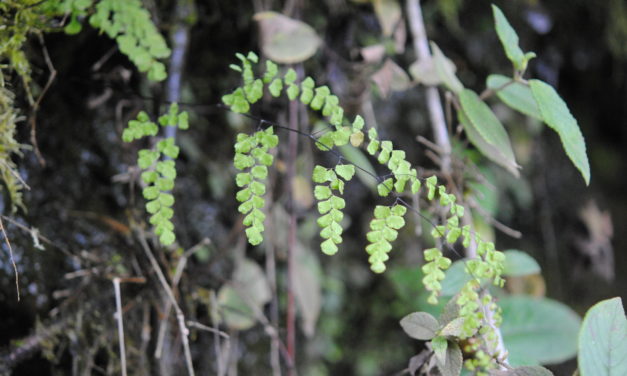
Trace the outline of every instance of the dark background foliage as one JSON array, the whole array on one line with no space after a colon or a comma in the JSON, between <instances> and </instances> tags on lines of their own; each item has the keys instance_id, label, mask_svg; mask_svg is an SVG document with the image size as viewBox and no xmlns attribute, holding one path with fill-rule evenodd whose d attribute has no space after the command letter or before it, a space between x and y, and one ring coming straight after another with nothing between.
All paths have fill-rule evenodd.
<instances>
[{"instance_id":1,"label":"dark background foliage","mask_svg":"<svg viewBox=\"0 0 627 376\"><path fill-rule=\"evenodd\" d=\"M142 217L142 197L127 183L134 178L136 146L121 143L121 132L127 121L143 108L155 118L165 103L163 88L143 80L111 40L87 26L80 35L49 34L44 37L58 76L42 102L37 124L38 147L46 162L43 166L30 149L18 163L23 176L31 188L24 196L27 209L12 218L51 239L44 251L34 248L30 234L5 221L19 269L22 299L17 303L13 275L6 246L0 256L0 347L8 351L10 342L61 324L64 333L44 345L44 350L15 368L14 375L69 374L87 360L106 370L116 353L113 289L109 277L120 273L133 275L150 269L128 226L132 218ZM627 7L620 0L588 1L497 1L521 37L521 45L540 56L530 64L530 74L554 85L572 109L586 139L593 180L588 189L563 152L558 137L546 129L533 128L511 113L506 113L514 143L529 156L522 166L524 192L508 187L501 192L498 219L525 234L520 241L497 232L496 247L521 249L533 255L542 266L548 296L568 304L581 314L595 302L611 296L626 297L627 181L625 174L627 155ZM218 106L221 96L238 85L238 75L228 69L236 52L259 51L257 28L252 20L254 8L249 1L199 1L184 74L183 107L190 112L190 130L178 137L183 153L177 164L179 178L174 192L178 241L187 249L207 237L212 241L209 258L191 258L179 288L189 316L206 321L207 308L198 303L203 292L220 287L232 272L231 254L244 248L234 196L232 146L236 131L254 131L255 124ZM401 369L421 345L406 338L397 323L401 317L417 307L395 287L390 276L373 276L368 270L362 244L373 196L356 182L348 189L348 211L354 225L347 233L343 252L334 258L321 257L325 298L315 338L308 340L299 334L299 366L304 374L390 374ZM301 3L300 16L324 38L324 47L303 66L320 83L331 82L348 108L371 85L354 52L381 33L371 5L329 0ZM509 73L509 65L494 34L489 2L444 0L423 2L427 33L456 64L463 84L480 91L487 73ZM418 87L374 101L376 117L382 132L408 150L411 162L429 166L423 147L414 140L417 134L431 137L422 90ZM147 285L123 285L129 345L139 350L131 353L130 362L139 369L152 361L152 341L142 350L140 332L148 322L156 336L158 313L147 309L160 299L156 282L147 274ZM599 254L589 242L593 234L579 214L590 201L610 213L614 232L612 274L598 270ZM261 327L239 333L240 370L245 374L270 374L267 358L269 341ZM212 374L211 337L199 333L192 343L198 374ZM419 241L407 233L394 253L392 268L415 265ZM35 68L34 77L43 86L48 76L38 42L32 41L28 52ZM173 2L152 1L157 24L167 33ZM285 122L285 105L275 103L252 109L255 114ZM280 171L275 181L274 202L283 206L285 195ZM394 58L405 69L415 60L412 50ZM304 228L311 228L312 210L302 208L299 219ZM279 286L284 286L284 249L279 248ZM29 143L31 130L25 122L19 131L20 141ZM180 350L174 339L170 348L172 363L180 362ZM263 252L249 247L247 255L263 263ZM572 373L573 362L554 369L557 375ZM163 265L175 265L176 255L159 255ZM311 147L301 140L303 156L311 158ZM308 247L318 249L316 236ZM597 215L595 223L607 230Z\"/></svg>"}]
</instances>

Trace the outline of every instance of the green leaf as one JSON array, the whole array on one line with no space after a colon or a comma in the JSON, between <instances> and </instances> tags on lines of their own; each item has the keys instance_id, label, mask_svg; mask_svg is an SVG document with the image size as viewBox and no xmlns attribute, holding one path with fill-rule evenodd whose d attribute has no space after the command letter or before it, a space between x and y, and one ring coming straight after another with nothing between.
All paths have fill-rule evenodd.
<instances>
[{"instance_id":1,"label":"green leaf","mask_svg":"<svg viewBox=\"0 0 627 376\"><path fill-rule=\"evenodd\" d=\"M82 27L81 23L77 20L77 15L73 14L71 18L71 22L67 24L64 29L64 32L69 35L74 35L80 33Z\"/></svg>"},{"instance_id":2,"label":"green leaf","mask_svg":"<svg viewBox=\"0 0 627 376\"><path fill-rule=\"evenodd\" d=\"M321 249L323 253L330 256L335 254L338 252L338 248L336 244L331 240L333 239L327 239L321 243Z\"/></svg>"},{"instance_id":3,"label":"green leaf","mask_svg":"<svg viewBox=\"0 0 627 376\"><path fill-rule=\"evenodd\" d=\"M178 128L182 130L185 130L189 128L189 122L188 124L189 117L188 112L184 111L178 115Z\"/></svg>"},{"instance_id":4,"label":"green leaf","mask_svg":"<svg viewBox=\"0 0 627 376\"><path fill-rule=\"evenodd\" d=\"M441 282L442 286L441 295L444 296L453 296L458 293L465 284L473 278L465 271L465 260L458 260L453 262L449 269L445 273L445 279Z\"/></svg>"},{"instance_id":5,"label":"green leaf","mask_svg":"<svg viewBox=\"0 0 627 376\"><path fill-rule=\"evenodd\" d=\"M318 202L318 203L317 207L320 214L324 214L328 212L333 208L332 205L330 198L329 200L322 201Z\"/></svg>"},{"instance_id":6,"label":"green leaf","mask_svg":"<svg viewBox=\"0 0 627 376\"><path fill-rule=\"evenodd\" d=\"M494 162L505 168L518 178L519 175L518 168L510 142L506 131L487 105L479 99L475 93L468 90L464 90L459 97L462 102L463 112L458 112L459 120L463 127L469 139L483 154Z\"/></svg>"},{"instance_id":7,"label":"green leaf","mask_svg":"<svg viewBox=\"0 0 627 376\"><path fill-rule=\"evenodd\" d=\"M435 43L431 41L431 48L433 52L433 63L436 71L441 81L454 93L459 94L464 88L462 84L456 76L455 73L455 66L446 57Z\"/></svg>"},{"instance_id":8,"label":"green leaf","mask_svg":"<svg viewBox=\"0 0 627 376\"><path fill-rule=\"evenodd\" d=\"M585 142L576 120L572 115L566 104L553 87L539 80L534 79L529 81L530 88L540 110L543 119L546 124L557 132L561 140L566 153L576 167L582 175L587 185L589 185L590 179L590 169L586 151L586 147Z\"/></svg>"},{"instance_id":9,"label":"green leaf","mask_svg":"<svg viewBox=\"0 0 627 376\"><path fill-rule=\"evenodd\" d=\"M169 231L163 231L161 234L159 239L161 244L165 245L166 246L173 244L176 238L174 233L173 232L168 230Z\"/></svg>"},{"instance_id":10,"label":"green leaf","mask_svg":"<svg viewBox=\"0 0 627 376\"><path fill-rule=\"evenodd\" d=\"M505 275L514 277L541 273L540 267L536 261L536 260L524 252L517 250L506 250L504 253L506 257L505 261L505 265L503 273Z\"/></svg>"},{"instance_id":11,"label":"green leaf","mask_svg":"<svg viewBox=\"0 0 627 376\"><path fill-rule=\"evenodd\" d=\"M379 150L380 142L374 139L370 141L367 147L367 152L371 155L373 155Z\"/></svg>"},{"instance_id":12,"label":"green leaf","mask_svg":"<svg viewBox=\"0 0 627 376\"><path fill-rule=\"evenodd\" d=\"M378 193L380 196L384 197L388 196L390 192L394 189L394 182L392 178L390 178L377 185L377 189Z\"/></svg>"},{"instance_id":13,"label":"green leaf","mask_svg":"<svg viewBox=\"0 0 627 376\"><path fill-rule=\"evenodd\" d=\"M330 198L332 195L331 189L327 186L321 185L317 185L314 189L314 195L317 200L324 200Z\"/></svg>"},{"instance_id":14,"label":"green leaf","mask_svg":"<svg viewBox=\"0 0 627 376\"><path fill-rule=\"evenodd\" d=\"M357 130L362 130L364 125L364 120L360 115L356 115L356 116L352 125L353 128Z\"/></svg>"},{"instance_id":15,"label":"green leaf","mask_svg":"<svg viewBox=\"0 0 627 376\"><path fill-rule=\"evenodd\" d=\"M257 196L261 196L265 194L266 190L266 188L264 184L258 181L252 181L250 185L250 188L252 193Z\"/></svg>"},{"instance_id":16,"label":"green leaf","mask_svg":"<svg viewBox=\"0 0 627 376\"><path fill-rule=\"evenodd\" d=\"M346 181L350 181L351 180L355 173L355 166L351 164L345 164L341 165L337 165L335 168L336 173Z\"/></svg>"},{"instance_id":17,"label":"green leaf","mask_svg":"<svg viewBox=\"0 0 627 376\"><path fill-rule=\"evenodd\" d=\"M268 88L270 92L273 97L280 97L283 86L283 81L279 78L275 78L272 82L268 87Z\"/></svg>"},{"instance_id":18,"label":"green leaf","mask_svg":"<svg viewBox=\"0 0 627 376\"><path fill-rule=\"evenodd\" d=\"M316 183L323 183L327 181L327 168L321 167L323 166L316 165L314 168L312 175L312 180Z\"/></svg>"},{"instance_id":19,"label":"green leaf","mask_svg":"<svg viewBox=\"0 0 627 376\"><path fill-rule=\"evenodd\" d=\"M149 214L153 214L157 212L161 207L161 205L158 200L154 200L146 203L146 210Z\"/></svg>"},{"instance_id":20,"label":"green leaf","mask_svg":"<svg viewBox=\"0 0 627 376\"><path fill-rule=\"evenodd\" d=\"M290 84L295 82L297 78L297 74L295 70L293 68L289 68L286 73L284 77L284 79L286 84Z\"/></svg>"},{"instance_id":21,"label":"green leaf","mask_svg":"<svg viewBox=\"0 0 627 376\"><path fill-rule=\"evenodd\" d=\"M599 302L589 309L584 318L578 341L579 354L578 365L581 376L612 376L627 375L627 321L620 296Z\"/></svg>"},{"instance_id":22,"label":"green leaf","mask_svg":"<svg viewBox=\"0 0 627 376\"><path fill-rule=\"evenodd\" d=\"M440 330L439 335L450 337L458 338L463 332L463 324L465 319L462 317L457 317L450 321ZM454 299L451 299L456 307L459 308ZM457 314L459 314L459 310L457 310Z\"/></svg>"},{"instance_id":23,"label":"green leaf","mask_svg":"<svg viewBox=\"0 0 627 376\"><path fill-rule=\"evenodd\" d=\"M172 194L166 193L161 193L159 196L159 201L162 205L170 207L171 206L174 204L174 197Z\"/></svg>"},{"instance_id":24,"label":"green leaf","mask_svg":"<svg viewBox=\"0 0 627 376\"><path fill-rule=\"evenodd\" d=\"M263 79L264 83L270 83L277 74L278 72L278 67L274 62L270 60L266 60L266 70L264 74ZM241 72L241 68L239 71ZM240 67L235 66L238 68Z\"/></svg>"},{"instance_id":25,"label":"green leaf","mask_svg":"<svg viewBox=\"0 0 627 376\"><path fill-rule=\"evenodd\" d=\"M500 100L510 107L528 116L535 118L539 120L543 120L540 111L529 86L519 82L512 82L514 79L501 75L494 74L489 76L487 79L487 87L493 90L496 90L496 94Z\"/></svg>"},{"instance_id":26,"label":"green leaf","mask_svg":"<svg viewBox=\"0 0 627 376\"><path fill-rule=\"evenodd\" d=\"M553 373L547 369L540 366L524 366L518 367L506 371L494 370L489 371L489 376L553 376Z\"/></svg>"},{"instance_id":27,"label":"green leaf","mask_svg":"<svg viewBox=\"0 0 627 376\"><path fill-rule=\"evenodd\" d=\"M351 129L348 127L339 127L334 133L334 144L337 146L342 146L348 144L351 134Z\"/></svg>"},{"instance_id":28,"label":"green leaf","mask_svg":"<svg viewBox=\"0 0 627 376\"><path fill-rule=\"evenodd\" d=\"M517 70L524 70L526 65L525 60L525 55L519 46L519 39L516 32L509 23L500 9L496 5L492 5L496 31L507 56Z\"/></svg>"},{"instance_id":29,"label":"green leaf","mask_svg":"<svg viewBox=\"0 0 627 376\"><path fill-rule=\"evenodd\" d=\"M397 230L401 229L405 224L405 221L402 216L392 215L386 218L386 225L391 228Z\"/></svg>"},{"instance_id":30,"label":"green leaf","mask_svg":"<svg viewBox=\"0 0 627 376\"><path fill-rule=\"evenodd\" d=\"M252 168L251 171L252 176L257 179L264 179L266 178L268 174L268 170L266 166L264 165L257 165Z\"/></svg>"},{"instance_id":31,"label":"green leaf","mask_svg":"<svg viewBox=\"0 0 627 376\"><path fill-rule=\"evenodd\" d=\"M424 312L414 312L404 317L400 322L400 324L406 334L412 338L420 340L430 340L435 337L437 331L439 326L437 319L428 313Z\"/></svg>"},{"instance_id":32,"label":"green leaf","mask_svg":"<svg viewBox=\"0 0 627 376\"><path fill-rule=\"evenodd\" d=\"M579 316L567 306L556 301L544 298L538 299L526 296L509 296L500 299L499 304L502 309L503 323L501 327L504 343L510 354L510 363L514 366L560 363L576 355L577 351L577 336L581 322Z\"/></svg>"},{"instance_id":33,"label":"green leaf","mask_svg":"<svg viewBox=\"0 0 627 376\"><path fill-rule=\"evenodd\" d=\"M462 369L463 361L463 355L461 350L457 342L448 341L444 356L444 362L441 361L440 357L436 357L436 363L442 375L443 376L459 376Z\"/></svg>"},{"instance_id":34,"label":"green leaf","mask_svg":"<svg viewBox=\"0 0 627 376\"><path fill-rule=\"evenodd\" d=\"M299 92L299 88L298 86L294 84L290 84L288 87L287 92L286 90L289 100L295 100L298 96Z\"/></svg>"},{"instance_id":35,"label":"green leaf","mask_svg":"<svg viewBox=\"0 0 627 376\"><path fill-rule=\"evenodd\" d=\"M446 361L446 352L448 348L448 342L445 337L437 336L431 340L431 346L435 354L437 362L440 364L444 364Z\"/></svg>"},{"instance_id":36,"label":"green leaf","mask_svg":"<svg viewBox=\"0 0 627 376\"><path fill-rule=\"evenodd\" d=\"M250 227L245 230L249 243L254 246L259 245L263 240L263 238L259 229L255 227Z\"/></svg>"},{"instance_id":37,"label":"green leaf","mask_svg":"<svg viewBox=\"0 0 627 376\"><path fill-rule=\"evenodd\" d=\"M152 200L156 198L159 194L158 188L154 186L151 186L144 188L142 192L145 199L148 200Z\"/></svg>"}]
</instances>

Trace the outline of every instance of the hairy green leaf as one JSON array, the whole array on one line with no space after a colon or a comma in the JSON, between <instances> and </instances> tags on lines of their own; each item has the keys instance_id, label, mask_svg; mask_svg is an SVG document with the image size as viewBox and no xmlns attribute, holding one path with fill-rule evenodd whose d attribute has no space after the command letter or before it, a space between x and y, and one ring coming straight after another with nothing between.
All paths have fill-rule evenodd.
<instances>
[{"instance_id":1,"label":"hairy green leaf","mask_svg":"<svg viewBox=\"0 0 627 376\"><path fill-rule=\"evenodd\" d=\"M505 168L515 176L519 176L518 168L510 142L509 137L500 122L485 103L481 101L475 93L465 89L460 96L462 103L463 112L458 112L459 120L463 127L469 139L483 154L494 162Z\"/></svg>"},{"instance_id":2,"label":"hairy green leaf","mask_svg":"<svg viewBox=\"0 0 627 376\"><path fill-rule=\"evenodd\" d=\"M439 324L436 318L425 312L414 312L404 317L400 322L400 324L406 334L412 338L420 340L430 340L435 337Z\"/></svg>"},{"instance_id":3,"label":"hairy green leaf","mask_svg":"<svg viewBox=\"0 0 627 376\"><path fill-rule=\"evenodd\" d=\"M455 75L455 66L446 57L435 43L431 41L431 48L433 51L433 63L436 71L441 81L454 93L458 94L464 89L463 85Z\"/></svg>"},{"instance_id":4,"label":"hairy green leaf","mask_svg":"<svg viewBox=\"0 0 627 376\"><path fill-rule=\"evenodd\" d=\"M584 139L577 122L571 113L563 99L559 96L553 87L539 80L534 79L529 81L531 91L538 105L543 119L546 124L557 132L561 140L566 153L576 167L582 175L587 185L589 185L590 179L590 169L586 151L586 147Z\"/></svg>"},{"instance_id":5,"label":"hairy green leaf","mask_svg":"<svg viewBox=\"0 0 627 376\"><path fill-rule=\"evenodd\" d=\"M502 309L503 323L501 327L504 343L510 354L510 362L513 366L522 365L531 365L562 362L574 356L577 351L577 336L581 322L579 316L564 304L545 298L539 299L523 296L502 297L499 302Z\"/></svg>"},{"instance_id":6,"label":"hairy green leaf","mask_svg":"<svg viewBox=\"0 0 627 376\"><path fill-rule=\"evenodd\" d=\"M530 255L518 250L506 250L504 253L506 258L505 261L505 268L502 274L514 277L540 273L540 267L536 261Z\"/></svg>"},{"instance_id":7,"label":"hairy green leaf","mask_svg":"<svg viewBox=\"0 0 627 376\"><path fill-rule=\"evenodd\" d=\"M589 309L584 318L578 341L579 356L578 361L579 369L581 376L612 376L627 375L627 321L620 296L599 302Z\"/></svg>"},{"instance_id":8,"label":"hairy green leaf","mask_svg":"<svg viewBox=\"0 0 627 376\"><path fill-rule=\"evenodd\" d=\"M526 65L525 59L525 55L519 46L519 39L516 32L509 23L500 9L496 5L492 5L495 27L499 38L508 58L517 70L524 70Z\"/></svg>"},{"instance_id":9,"label":"hairy green leaf","mask_svg":"<svg viewBox=\"0 0 627 376\"><path fill-rule=\"evenodd\" d=\"M495 91L498 98L510 107L528 116L535 118L539 120L543 120L536 102L529 87L522 83L513 81L513 79L502 75L492 74L487 79L487 87Z\"/></svg>"}]
</instances>

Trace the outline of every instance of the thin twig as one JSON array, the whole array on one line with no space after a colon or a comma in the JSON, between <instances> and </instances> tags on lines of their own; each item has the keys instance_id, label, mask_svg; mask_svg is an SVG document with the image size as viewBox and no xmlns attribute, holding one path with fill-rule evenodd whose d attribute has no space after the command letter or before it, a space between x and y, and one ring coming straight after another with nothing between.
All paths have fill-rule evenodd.
<instances>
[{"instance_id":1,"label":"thin twig","mask_svg":"<svg viewBox=\"0 0 627 376\"><path fill-rule=\"evenodd\" d=\"M513 238L518 239L522 238L522 234L521 232L510 227L500 222L473 200L473 201L469 202L470 206L474 209L478 211L478 213L492 225L497 229L507 235Z\"/></svg>"},{"instance_id":2,"label":"thin twig","mask_svg":"<svg viewBox=\"0 0 627 376\"><path fill-rule=\"evenodd\" d=\"M17 297L17 301L20 301L19 278L17 267L14 258L12 247L9 240L7 235L1 218L0 219L0 229L3 235L8 248L9 249L10 257L14 271L15 275L15 281Z\"/></svg>"},{"instance_id":3,"label":"thin twig","mask_svg":"<svg viewBox=\"0 0 627 376\"><path fill-rule=\"evenodd\" d=\"M157 343L154 354L155 358L160 359L162 354L165 337L168 330L169 322L169 317L172 306L170 299L165 304L163 316L159 329L157 339ZM172 288L176 288L182 276L183 271L187 263L188 258L196 252L202 246L211 244L210 238L204 238L202 241L184 253L180 258L175 269L175 272L173 277Z\"/></svg>"},{"instance_id":4,"label":"thin twig","mask_svg":"<svg viewBox=\"0 0 627 376\"><path fill-rule=\"evenodd\" d=\"M188 328L189 327L190 327L209 332L217 335L228 340L230 337L228 334L220 330L205 325L195 321L187 321Z\"/></svg>"},{"instance_id":5,"label":"thin twig","mask_svg":"<svg viewBox=\"0 0 627 376\"><path fill-rule=\"evenodd\" d=\"M181 330L182 342L184 350L187 370L189 376L194 376L195 374L193 367L189 345L188 338L189 331L185 325L185 322L183 313L177 302L173 292L168 283L164 275L146 240L145 233L141 227L137 226L138 236L139 241L155 272L160 283L176 312L180 330Z\"/></svg>"},{"instance_id":6,"label":"thin twig","mask_svg":"<svg viewBox=\"0 0 627 376\"><path fill-rule=\"evenodd\" d=\"M223 353L221 348L220 337L217 333L219 332L218 328L219 322L218 305L216 295L214 290L211 290L210 295L210 304L212 325L216 328L212 328L214 334L213 338L215 355L216 355L217 371L217 376L224 376L226 372L227 368L224 363L223 359ZM227 349L230 342L227 341Z\"/></svg>"},{"instance_id":7,"label":"thin twig","mask_svg":"<svg viewBox=\"0 0 627 376\"><path fill-rule=\"evenodd\" d=\"M46 64L50 72L49 78L41 93L32 107L32 112L30 118L31 131L30 136L36 156L41 166L45 166L46 164L45 160L39 149L36 136L36 119L40 104L45 95L56 77L57 73L50 57L42 33L37 35L42 46L42 50Z\"/></svg>"},{"instance_id":8,"label":"thin twig","mask_svg":"<svg viewBox=\"0 0 627 376\"><path fill-rule=\"evenodd\" d=\"M194 0L180 0L176 2L175 13L175 20L174 29L171 36L172 50L169 67L169 73L166 88L166 97L169 102L176 103L180 100L182 79L184 70L185 58L188 49L190 28L191 26L190 20L193 19L192 14L195 13ZM175 138L177 127L170 126L165 128L165 136L168 138Z\"/></svg>"},{"instance_id":9,"label":"thin twig","mask_svg":"<svg viewBox=\"0 0 627 376\"><path fill-rule=\"evenodd\" d=\"M287 334L287 350L293 362L295 359L296 351L295 334L295 307L294 284L294 259L296 251L296 245L297 241L296 236L297 227L296 220L296 211L294 198L292 193L292 189L289 189L289 207L290 211L289 216L288 241L287 258L287 312L286 324ZM291 133L289 138L288 153L287 178L287 184L292 185L295 177L295 173L298 144L297 133ZM298 118L299 102L295 101L290 101L289 110L289 118L290 128L298 129ZM294 370L291 366L288 370L288 376L294 376Z\"/></svg>"},{"instance_id":10,"label":"thin twig","mask_svg":"<svg viewBox=\"0 0 627 376\"><path fill-rule=\"evenodd\" d=\"M116 316L117 320L118 336L120 356L122 376L127 376L126 359L125 348L124 335L123 320L121 299L120 284L120 278L114 278L113 282L115 294L116 306Z\"/></svg>"},{"instance_id":11,"label":"thin twig","mask_svg":"<svg viewBox=\"0 0 627 376\"><path fill-rule=\"evenodd\" d=\"M274 239L274 221L269 221L266 226L267 232L267 238L265 256L265 267L266 277L272 293L269 310L270 321L274 327L278 326L279 318L279 308L277 287L276 274L276 239ZM271 338L270 351L270 363L273 376L281 376L280 347L278 340L275 338ZM270 179L268 179L268 201L273 203L274 199L272 193L275 190L271 187L276 183L276 174L272 174ZM271 211L267 215L272 216Z\"/></svg>"}]
</instances>

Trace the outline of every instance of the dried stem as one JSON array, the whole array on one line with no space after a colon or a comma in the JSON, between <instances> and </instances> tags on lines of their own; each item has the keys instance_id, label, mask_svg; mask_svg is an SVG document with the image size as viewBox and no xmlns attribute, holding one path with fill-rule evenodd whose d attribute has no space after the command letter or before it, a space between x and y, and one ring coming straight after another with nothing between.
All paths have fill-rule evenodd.
<instances>
[{"instance_id":1,"label":"dried stem","mask_svg":"<svg viewBox=\"0 0 627 376\"><path fill-rule=\"evenodd\" d=\"M41 93L32 107L32 112L29 120L31 128L30 136L37 159L41 166L45 166L46 164L45 160L42 155L38 146L36 134L36 119L40 104L56 77L57 72L53 65L45 44L45 41L42 34L37 35L42 46L42 50L46 64L50 72L48 79Z\"/></svg>"},{"instance_id":2,"label":"dried stem","mask_svg":"<svg viewBox=\"0 0 627 376\"><path fill-rule=\"evenodd\" d=\"M431 123L436 143L441 152L441 167L442 173L446 176L450 175L451 169L451 148L448 131L439 94L436 87L428 87L426 90L428 107L431 119ZM419 59L425 61L431 60L431 58L420 5L419 0L407 0L407 12L415 49ZM500 354L502 363L507 365L507 352L504 346L500 329L494 323L493 314L488 307L481 307L485 312L486 321L489 326L493 328L497 337L495 353ZM462 217L463 225L472 225L472 220L470 211L468 205L464 205L466 214ZM476 258L476 245L472 240L470 245L466 250L466 256L469 258ZM454 98L451 98L454 105L455 103ZM499 90L508 85L503 85Z\"/></svg>"},{"instance_id":3,"label":"dried stem","mask_svg":"<svg viewBox=\"0 0 627 376\"><path fill-rule=\"evenodd\" d=\"M4 237L6 245L7 245L10 255L11 262L14 270L15 276L15 281L17 297L17 301L20 301L19 278L17 267L14 258L12 247L9 240L7 235L1 218L0 219L0 229Z\"/></svg>"},{"instance_id":4,"label":"dried stem","mask_svg":"<svg viewBox=\"0 0 627 376\"><path fill-rule=\"evenodd\" d=\"M222 376L226 374L227 369L223 361L222 356L221 345L219 336L214 330L214 348L216 357L217 369L217 375ZM219 324L218 320L219 318L217 298L214 290L210 291L210 301L212 325L217 329Z\"/></svg>"},{"instance_id":5,"label":"dried stem","mask_svg":"<svg viewBox=\"0 0 627 376\"><path fill-rule=\"evenodd\" d=\"M116 307L116 313L118 333L118 337L120 356L121 368L122 376L126 376L127 374L126 358L125 347L124 335L123 320L121 299L120 284L120 278L114 278L113 281L115 295Z\"/></svg>"},{"instance_id":6,"label":"dried stem","mask_svg":"<svg viewBox=\"0 0 627 376\"><path fill-rule=\"evenodd\" d=\"M441 101L437 87L426 87L427 104L431 121L431 125L436 143L439 147L441 151L441 170L445 175L449 175L451 171L451 147L449 137ZM418 0L408 0L406 5L407 13L415 51L419 60L426 61L431 60L431 54L429 48L420 5Z\"/></svg>"},{"instance_id":7,"label":"dried stem","mask_svg":"<svg viewBox=\"0 0 627 376\"><path fill-rule=\"evenodd\" d=\"M189 376L194 376L195 374L193 367L189 345L188 337L189 331L185 325L184 315L177 302L173 292L166 279L146 240L145 233L141 227L137 227L139 241L155 272L160 283L176 312L178 322L181 333L187 369Z\"/></svg>"},{"instance_id":8,"label":"dried stem","mask_svg":"<svg viewBox=\"0 0 627 376\"><path fill-rule=\"evenodd\" d=\"M185 58L187 52L189 39L189 30L191 25L189 21L192 18L189 16L195 12L194 0L181 0L176 2L175 15L175 22L174 29L171 36L172 52L170 59L168 80L166 86L166 100L170 103L176 103L180 101L181 87ZM170 126L165 128L165 136L169 138L175 138L177 127Z\"/></svg>"},{"instance_id":9,"label":"dried stem","mask_svg":"<svg viewBox=\"0 0 627 376\"><path fill-rule=\"evenodd\" d=\"M294 283L294 260L297 240L296 237L296 219L295 204L292 190L289 188L289 205L290 211L289 220L287 261L288 265L287 286L287 315L286 322L287 336L286 340L287 346L287 351L290 358L295 362L295 299L293 287ZM291 188L295 177L295 163L297 156L298 140L298 136L295 132L291 132L289 138L288 152L287 181ZM296 101L291 101L289 107L289 118L290 128L294 129L298 129L298 109L299 103ZM288 375L294 375L294 369L289 367Z\"/></svg>"}]
</instances>

